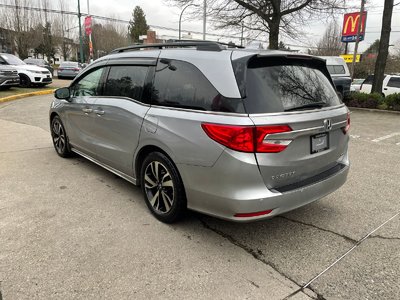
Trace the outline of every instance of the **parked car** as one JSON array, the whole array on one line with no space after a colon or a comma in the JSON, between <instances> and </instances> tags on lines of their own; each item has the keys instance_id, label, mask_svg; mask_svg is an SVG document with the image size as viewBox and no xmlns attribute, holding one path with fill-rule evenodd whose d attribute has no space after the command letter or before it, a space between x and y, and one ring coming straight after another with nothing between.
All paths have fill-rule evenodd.
<instances>
[{"instance_id":1,"label":"parked car","mask_svg":"<svg viewBox=\"0 0 400 300\"><path fill-rule=\"evenodd\" d=\"M351 78L349 70L347 65L345 61L342 57L328 56L321 56L321 58L326 59L326 62L328 70L336 87L336 89L342 99L348 97L350 93L351 83Z\"/></svg>"},{"instance_id":2,"label":"parked car","mask_svg":"<svg viewBox=\"0 0 400 300\"><path fill-rule=\"evenodd\" d=\"M81 70L82 69L81 65L78 62L66 61L60 64L57 72L58 76L59 79L68 78L75 78Z\"/></svg>"},{"instance_id":3,"label":"parked car","mask_svg":"<svg viewBox=\"0 0 400 300\"><path fill-rule=\"evenodd\" d=\"M364 79L354 79L352 83L350 88L351 92L360 92L361 86L364 81Z\"/></svg>"},{"instance_id":4,"label":"parked car","mask_svg":"<svg viewBox=\"0 0 400 300\"><path fill-rule=\"evenodd\" d=\"M14 86L18 86L19 84L19 76L17 71L9 67L4 65L0 65L0 90L3 90L8 89Z\"/></svg>"},{"instance_id":5,"label":"parked car","mask_svg":"<svg viewBox=\"0 0 400 300\"><path fill-rule=\"evenodd\" d=\"M24 62L30 65L35 65L48 69L51 74L54 75L54 70L53 68L46 60L42 59L30 58L28 58L24 60Z\"/></svg>"},{"instance_id":6,"label":"parked car","mask_svg":"<svg viewBox=\"0 0 400 300\"><path fill-rule=\"evenodd\" d=\"M187 208L228 220L249 221L272 217L310 203L338 189L346 180L349 169L348 147L350 119L347 107L340 101L323 59L310 56L277 51L229 49L215 42L182 42L178 43L132 46L118 49L94 62L75 78L69 87L57 90L49 112L52 140L57 154L63 158L76 153L141 187L147 205L154 216L164 222L172 222L181 218Z\"/></svg>"},{"instance_id":7,"label":"parked car","mask_svg":"<svg viewBox=\"0 0 400 300\"><path fill-rule=\"evenodd\" d=\"M32 85L39 86L44 86L52 83L52 76L50 72L46 69L41 67L36 66L27 64L17 57L11 54L4 53L0 53L0 64L5 65L17 71L20 79L20 86L24 87L28 87Z\"/></svg>"},{"instance_id":8,"label":"parked car","mask_svg":"<svg viewBox=\"0 0 400 300\"><path fill-rule=\"evenodd\" d=\"M383 82L382 89L382 94L383 96L387 96L396 93L400 93L400 76L398 75L385 75ZM372 89L372 82L373 84L374 75L368 75L367 77L362 84L361 87L360 91L363 93L371 93Z\"/></svg>"}]
</instances>

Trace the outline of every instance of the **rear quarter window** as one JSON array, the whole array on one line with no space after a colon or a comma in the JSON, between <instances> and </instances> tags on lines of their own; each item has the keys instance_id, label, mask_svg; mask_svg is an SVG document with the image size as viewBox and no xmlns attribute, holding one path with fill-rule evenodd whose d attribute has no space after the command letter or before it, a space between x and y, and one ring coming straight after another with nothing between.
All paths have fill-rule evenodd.
<instances>
[{"instance_id":1,"label":"rear quarter window","mask_svg":"<svg viewBox=\"0 0 400 300\"><path fill-rule=\"evenodd\" d=\"M161 59L158 64L156 69L153 89L152 94L152 103L157 105L207 111L243 113L244 109L242 99L237 99L227 98L221 95L204 75L201 71L191 64L183 61Z\"/></svg>"}]
</instances>

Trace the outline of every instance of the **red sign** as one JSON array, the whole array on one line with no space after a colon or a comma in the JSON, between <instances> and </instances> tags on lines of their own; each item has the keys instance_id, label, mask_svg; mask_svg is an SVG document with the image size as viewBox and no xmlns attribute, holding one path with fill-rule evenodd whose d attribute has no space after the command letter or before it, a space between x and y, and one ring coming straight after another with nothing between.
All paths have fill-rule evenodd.
<instances>
[{"instance_id":1,"label":"red sign","mask_svg":"<svg viewBox=\"0 0 400 300\"><path fill-rule=\"evenodd\" d=\"M359 24L360 14L359 12L355 12L353 13L349 13L344 15L342 34L342 41L345 42L353 42L356 40L358 28ZM362 19L360 31L360 40L363 40L365 32L366 20L367 16L367 12L363 12Z\"/></svg>"},{"instance_id":2,"label":"red sign","mask_svg":"<svg viewBox=\"0 0 400 300\"><path fill-rule=\"evenodd\" d=\"M86 16L84 22L84 24L86 35L90 35L92 32L92 17L90 16Z\"/></svg>"}]
</instances>

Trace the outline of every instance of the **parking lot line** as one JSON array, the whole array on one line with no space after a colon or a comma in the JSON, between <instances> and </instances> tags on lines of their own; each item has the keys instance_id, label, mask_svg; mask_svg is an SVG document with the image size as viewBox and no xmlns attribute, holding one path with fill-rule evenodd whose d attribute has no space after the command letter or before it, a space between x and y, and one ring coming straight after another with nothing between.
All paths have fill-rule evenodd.
<instances>
[{"instance_id":1,"label":"parking lot line","mask_svg":"<svg viewBox=\"0 0 400 300\"><path fill-rule=\"evenodd\" d=\"M395 218L400 215L400 212L397 212L397 213L381 224L366 235L361 239L353 246L351 248L338 258L330 265L324 270L317 275L304 285L302 288L303 289L307 288L313 282L329 270L340 261L355 249L365 240L382 227L389 222Z\"/></svg>"},{"instance_id":2,"label":"parking lot line","mask_svg":"<svg viewBox=\"0 0 400 300\"><path fill-rule=\"evenodd\" d=\"M393 133L377 138L371 141L374 142L379 142L383 140L387 139L400 135L400 132L397 132Z\"/></svg>"}]
</instances>

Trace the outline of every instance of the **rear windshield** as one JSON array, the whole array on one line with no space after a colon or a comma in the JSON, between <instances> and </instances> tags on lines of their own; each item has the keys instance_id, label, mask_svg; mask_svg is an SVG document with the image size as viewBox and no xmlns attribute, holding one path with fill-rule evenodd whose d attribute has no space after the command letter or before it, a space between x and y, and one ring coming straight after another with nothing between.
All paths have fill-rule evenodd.
<instances>
[{"instance_id":1,"label":"rear windshield","mask_svg":"<svg viewBox=\"0 0 400 300\"><path fill-rule=\"evenodd\" d=\"M327 72L321 64L309 62L306 60L301 60L270 58L269 60L265 59L258 59L249 62L246 75L246 97L244 101L247 113L271 113L298 110L319 109L324 107L335 106L341 104L335 90L327 76Z\"/></svg>"},{"instance_id":2,"label":"rear windshield","mask_svg":"<svg viewBox=\"0 0 400 300\"><path fill-rule=\"evenodd\" d=\"M344 66L340 65L327 65L328 70L330 74L334 75L345 74L346 72Z\"/></svg>"},{"instance_id":3,"label":"rear windshield","mask_svg":"<svg viewBox=\"0 0 400 300\"><path fill-rule=\"evenodd\" d=\"M77 67L79 66L78 62L62 62L60 65L60 67Z\"/></svg>"}]
</instances>

